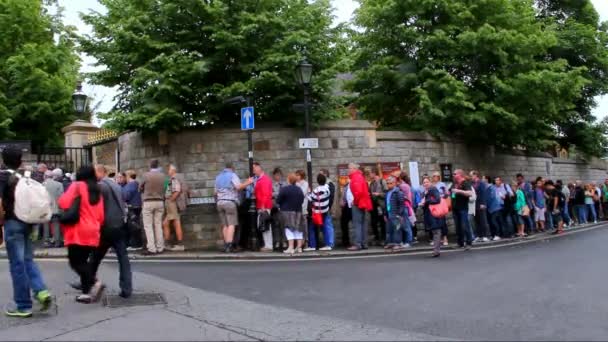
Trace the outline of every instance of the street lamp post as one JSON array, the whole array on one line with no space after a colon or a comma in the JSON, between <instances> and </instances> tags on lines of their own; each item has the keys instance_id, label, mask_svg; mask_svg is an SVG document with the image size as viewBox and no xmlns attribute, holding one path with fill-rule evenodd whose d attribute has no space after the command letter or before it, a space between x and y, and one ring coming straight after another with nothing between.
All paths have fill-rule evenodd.
<instances>
[{"instance_id":1,"label":"street lamp post","mask_svg":"<svg viewBox=\"0 0 608 342\"><path fill-rule=\"evenodd\" d=\"M313 65L309 63L305 58L297 66L295 72L295 77L298 84L303 88L304 94L303 104L305 116L305 138L310 138L310 105L309 101L310 91L310 86L313 70ZM313 183L312 170L312 163L311 150L306 148L307 173L309 186L312 188ZM316 249L319 250L319 230L315 227L314 231L316 243Z\"/></svg>"},{"instance_id":2,"label":"street lamp post","mask_svg":"<svg viewBox=\"0 0 608 342\"><path fill-rule=\"evenodd\" d=\"M72 95L74 110L78 116L78 120L82 120L82 116L85 112L87 108L88 97L82 90L82 86L81 82L78 82L77 85L76 90Z\"/></svg>"}]
</instances>

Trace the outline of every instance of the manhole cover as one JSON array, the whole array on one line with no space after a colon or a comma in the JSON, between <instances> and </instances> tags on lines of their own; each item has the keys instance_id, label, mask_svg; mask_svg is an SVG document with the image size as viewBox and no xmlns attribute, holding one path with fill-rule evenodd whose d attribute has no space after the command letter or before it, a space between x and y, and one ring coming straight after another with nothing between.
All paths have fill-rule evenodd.
<instances>
[{"instance_id":1,"label":"manhole cover","mask_svg":"<svg viewBox=\"0 0 608 342\"><path fill-rule=\"evenodd\" d=\"M166 300L162 294L158 293L133 293L130 298L125 299L117 295L106 295L103 300L103 304L108 307L113 308L123 307L140 306L152 305L167 304Z\"/></svg>"}]
</instances>

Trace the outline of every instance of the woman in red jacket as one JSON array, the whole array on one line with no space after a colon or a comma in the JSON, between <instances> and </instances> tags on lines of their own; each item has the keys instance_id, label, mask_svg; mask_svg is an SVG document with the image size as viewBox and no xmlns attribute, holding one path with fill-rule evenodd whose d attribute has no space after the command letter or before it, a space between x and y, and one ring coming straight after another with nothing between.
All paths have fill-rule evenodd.
<instances>
[{"instance_id":1,"label":"woman in red jacket","mask_svg":"<svg viewBox=\"0 0 608 342\"><path fill-rule=\"evenodd\" d=\"M104 207L103 200L93 166L82 166L76 176L76 182L72 183L65 193L61 196L58 202L60 209L68 210L77 197L81 198L78 223L71 225L62 225L64 236L64 243L68 250L68 257L71 268L80 276L82 292L76 299L77 302L90 303L99 299L104 287L100 281L96 281L91 267L88 262L89 256L99 244L101 227L104 220Z\"/></svg>"},{"instance_id":2,"label":"woman in red jacket","mask_svg":"<svg viewBox=\"0 0 608 342\"><path fill-rule=\"evenodd\" d=\"M350 191L353 197L352 216L353 226L355 234L355 244L347 249L351 251L356 251L362 249L367 249L367 229L365 216L367 212L371 211L373 207L372 206L371 197L367 182L359 168L358 164L351 163L349 165Z\"/></svg>"}]
</instances>

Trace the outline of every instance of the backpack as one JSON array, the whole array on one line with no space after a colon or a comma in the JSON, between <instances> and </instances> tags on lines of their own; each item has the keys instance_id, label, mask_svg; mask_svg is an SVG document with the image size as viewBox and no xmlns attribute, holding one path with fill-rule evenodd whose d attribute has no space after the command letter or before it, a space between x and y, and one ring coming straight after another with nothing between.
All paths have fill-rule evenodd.
<instances>
[{"instance_id":1,"label":"backpack","mask_svg":"<svg viewBox=\"0 0 608 342\"><path fill-rule=\"evenodd\" d=\"M180 183L180 187L181 191L177 199L176 198L176 203L179 211L182 212L186 210L188 204L188 200L190 197L190 189L188 184L183 180L177 177L176 176L176 180Z\"/></svg>"},{"instance_id":2,"label":"backpack","mask_svg":"<svg viewBox=\"0 0 608 342\"><path fill-rule=\"evenodd\" d=\"M50 222L52 216L51 201L49 193L43 185L30 177L30 173L26 172L25 177L12 170L6 170L18 179L15 189L14 213L17 218L22 221L29 224L36 224Z\"/></svg>"}]
</instances>

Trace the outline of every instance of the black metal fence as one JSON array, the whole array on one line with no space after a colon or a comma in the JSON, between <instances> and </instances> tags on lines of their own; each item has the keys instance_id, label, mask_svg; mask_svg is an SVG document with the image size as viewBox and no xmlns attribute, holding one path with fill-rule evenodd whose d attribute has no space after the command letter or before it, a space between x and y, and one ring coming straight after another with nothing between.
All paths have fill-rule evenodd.
<instances>
[{"instance_id":1,"label":"black metal fence","mask_svg":"<svg viewBox=\"0 0 608 342\"><path fill-rule=\"evenodd\" d=\"M67 147L49 148L43 148L37 149L33 151L36 158L36 163L43 163L47 165L49 169L60 168L67 172L76 172L81 166L93 164L92 148L88 147L79 148L73 147Z\"/></svg>"}]
</instances>

